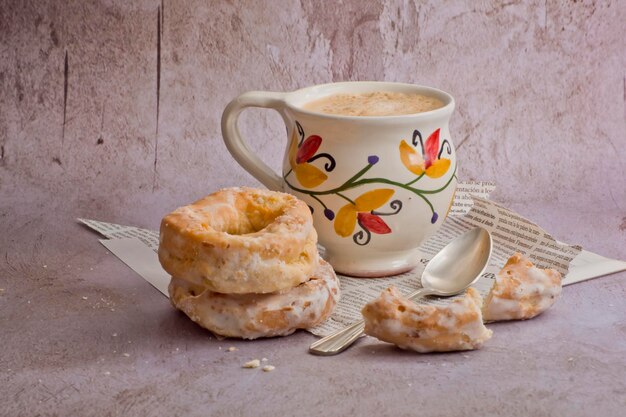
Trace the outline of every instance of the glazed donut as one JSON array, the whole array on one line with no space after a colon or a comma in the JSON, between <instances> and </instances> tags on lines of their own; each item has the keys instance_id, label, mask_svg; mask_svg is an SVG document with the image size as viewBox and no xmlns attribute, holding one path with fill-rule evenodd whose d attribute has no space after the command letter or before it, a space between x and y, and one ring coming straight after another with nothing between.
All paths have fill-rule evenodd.
<instances>
[{"instance_id":1,"label":"glazed donut","mask_svg":"<svg viewBox=\"0 0 626 417\"><path fill-rule=\"evenodd\" d=\"M481 347L483 343L491 337L492 331L483 326L480 295L473 288L469 288L463 297L442 306L415 304L398 292L396 288L392 286L386 290L375 300L369 303L363 308L362 313L365 320L365 333L386 342L392 343L403 349L413 350L422 353L440 351L472 350Z\"/></svg>"},{"instance_id":2,"label":"glazed donut","mask_svg":"<svg viewBox=\"0 0 626 417\"><path fill-rule=\"evenodd\" d=\"M308 280L318 264L317 235L312 223L312 216L307 205L293 196L285 193L241 187L224 189L214 193L190 205L179 208L163 218L160 229L159 262L170 275L216 292L232 294L257 293L271 293L296 286Z\"/></svg>"},{"instance_id":3,"label":"glazed donut","mask_svg":"<svg viewBox=\"0 0 626 417\"><path fill-rule=\"evenodd\" d=\"M221 294L191 283L187 280L172 278L169 287L170 300L175 307L183 312L199 325L220 336L254 339L261 337L284 336L293 333L296 329L313 327L329 317L340 296L338 280L331 266L320 258L319 267L308 281L290 289L270 294Z\"/></svg>"},{"instance_id":4,"label":"glazed donut","mask_svg":"<svg viewBox=\"0 0 626 417\"><path fill-rule=\"evenodd\" d=\"M497 274L495 282L484 302L483 311L483 317L485 321L494 321L524 319L530 319L540 314L552 306L561 293L562 286L560 273L553 269L541 269L536 267L526 257L516 252L507 262L501 271Z\"/></svg>"}]
</instances>

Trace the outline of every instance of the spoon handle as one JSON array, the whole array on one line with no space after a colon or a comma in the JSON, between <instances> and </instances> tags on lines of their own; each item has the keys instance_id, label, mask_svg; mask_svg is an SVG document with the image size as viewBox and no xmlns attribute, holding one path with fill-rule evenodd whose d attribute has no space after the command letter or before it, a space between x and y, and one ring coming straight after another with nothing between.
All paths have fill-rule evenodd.
<instances>
[{"instance_id":1,"label":"spoon handle","mask_svg":"<svg viewBox=\"0 0 626 417\"><path fill-rule=\"evenodd\" d=\"M313 354L324 356L331 356L342 352L350 346L359 338L364 335L364 321L360 320L317 341L310 345L309 352ZM423 288L410 293L407 297L413 301L423 296L432 294L433 292L427 289Z\"/></svg>"}]
</instances>

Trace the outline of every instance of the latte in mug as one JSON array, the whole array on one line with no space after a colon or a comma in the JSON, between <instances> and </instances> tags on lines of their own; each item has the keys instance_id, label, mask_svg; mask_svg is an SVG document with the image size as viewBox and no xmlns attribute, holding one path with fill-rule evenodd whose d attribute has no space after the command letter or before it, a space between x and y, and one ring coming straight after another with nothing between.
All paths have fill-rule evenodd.
<instances>
[{"instance_id":1,"label":"latte in mug","mask_svg":"<svg viewBox=\"0 0 626 417\"><path fill-rule=\"evenodd\" d=\"M343 94L336 94L325 97L306 103L303 107L305 110L332 115L355 116L389 116L421 113L437 109L443 107L444 103L440 100L434 97L418 94L411 94L396 92L376 91L378 92Z\"/></svg>"}]
</instances>

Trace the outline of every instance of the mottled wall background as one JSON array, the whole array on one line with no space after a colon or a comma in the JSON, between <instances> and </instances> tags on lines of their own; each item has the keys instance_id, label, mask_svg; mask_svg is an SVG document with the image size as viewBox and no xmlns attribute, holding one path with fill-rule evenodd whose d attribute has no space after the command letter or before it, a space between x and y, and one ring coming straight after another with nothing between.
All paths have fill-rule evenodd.
<instances>
[{"instance_id":1,"label":"mottled wall background","mask_svg":"<svg viewBox=\"0 0 626 417\"><path fill-rule=\"evenodd\" d=\"M390 80L433 85L454 94L458 103L451 127L459 153L461 178L497 180L499 189L495 198L522 211L549 228L553 216L581 216L580 239L594 230L594 222L611 223L621 243L626 243L626 1L393 1L139 1L0 1L0 213L4 222L28 208L38 207L41 213L52 212L155 227L163 213L222 186L259 185L233 161L222 142L219 124L222 110L231 98L249 89L291 90L317 83L345 80ZM265 160L278 169L286 139L280 118L273 112L252 110L243 115L242 130Z\"/></svg>"}]
</instances>

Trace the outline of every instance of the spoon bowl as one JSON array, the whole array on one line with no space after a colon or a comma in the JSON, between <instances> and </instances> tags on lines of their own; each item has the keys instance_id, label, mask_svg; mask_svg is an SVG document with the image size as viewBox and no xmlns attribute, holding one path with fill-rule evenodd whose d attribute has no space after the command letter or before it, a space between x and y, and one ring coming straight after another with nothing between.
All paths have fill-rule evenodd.
<instances>
[{"instance_id":1,"label":"spoon bowl","mask_svg":"<svg viewBox=\"0 0 626 417\"><path fill-rule=\"evenodd\" d=\"M476 227L449 243L429 261L423 272L421 279L422 288L408 295L408 298L414 301L420 297L429 295L448 296L459 294L478 280L487 266L492 252L492 239L490 233L484 228ZM362 320L337 331L311 344L308 352L318 355L329 356L337 354L345 350L355 341L364 334L364 323Z\"/></svg>"},{"instance_id":2,"label":"spoon bowl","mask_svg":"<svg viewBox=\"0 0 626 417\"><path fill-rule=\"evenodd\" d=\"M430 260L422 274L421 280L422 288L432 290L432 295L449 296L457 294L469 287L479 279L487 266L492 250L492 241L490 233L484 228L477 227L465 233L448 244Z\"/></svg>"}]
</instances>

